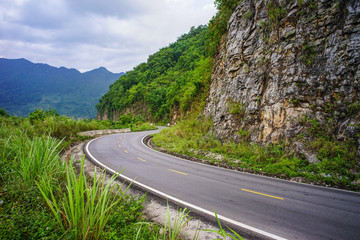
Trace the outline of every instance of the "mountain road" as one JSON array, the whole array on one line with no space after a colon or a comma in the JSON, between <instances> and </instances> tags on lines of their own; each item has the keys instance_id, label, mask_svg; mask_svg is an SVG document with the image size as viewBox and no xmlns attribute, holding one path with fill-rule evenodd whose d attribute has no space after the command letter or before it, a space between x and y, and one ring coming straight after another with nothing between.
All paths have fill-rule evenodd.
<instances>
[{"instance_id":1,"label":"mountain road","mask_svg":"<svg viewBox=\"0 0 360 240\"><path fill-rule=\"evenodd\" d=\"M143 138L158 131L115 134L103 136L89 141L84 148L88 158L112 172L125 169L121 176L147 191L185 206L192 211L199 212L213 218L214 209L220 218L238 231L252 232L261 238L270 239L359 239L360 233L360 193L353 192L298 183L225 169L186 160L159 152L147 147L143 142Z\"/></svg>"}]
</instances>

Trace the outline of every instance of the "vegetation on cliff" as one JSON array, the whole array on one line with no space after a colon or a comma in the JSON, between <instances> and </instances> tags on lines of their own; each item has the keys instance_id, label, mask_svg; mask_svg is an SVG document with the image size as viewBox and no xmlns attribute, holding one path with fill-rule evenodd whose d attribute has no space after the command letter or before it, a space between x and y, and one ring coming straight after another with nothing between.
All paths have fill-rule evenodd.
<instances>
[{"instance_id":1,"label":"vegetation on cliff","mask_svg":"<svg viewBox=\"0 0 360 240\"><path fill-rule=\"evenodd\" d=\"M226 33L227 29L228 22L231 15L235 9L241 1L242 0L215 0L214 2L216 7L218 11L216 15L210 20L209 25L209 32L208 36L209 40L208 45L208 49L211 54L214 54L218 48L219 43L222 36Z\"/></svg>"}]
</instances>

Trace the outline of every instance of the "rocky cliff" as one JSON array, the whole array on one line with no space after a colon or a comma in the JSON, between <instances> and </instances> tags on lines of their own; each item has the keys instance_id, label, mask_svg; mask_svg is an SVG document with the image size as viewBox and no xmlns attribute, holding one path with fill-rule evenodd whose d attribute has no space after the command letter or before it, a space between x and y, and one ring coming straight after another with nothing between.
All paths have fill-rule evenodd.
<instances>
[{"instance_id":1,"label":"rocky cliff","mask_svg":"<svg viewBox=\"0 0 360 240\"><path fill-rule=\"evenodd\" d=\"M215 61L209 95L205 109L205 114L213 119L216 135L221 138L237 139L246 137L253 142L266 143L284 140L292 142L294 137L309 130L308 120L318 124L331 124L337 139L354 138L359 142L360 76L360 1L356 0L343 1L319 0L243 0L232 15L228 23L228 32L223 38Z\"/></svg>"}]
</instances>

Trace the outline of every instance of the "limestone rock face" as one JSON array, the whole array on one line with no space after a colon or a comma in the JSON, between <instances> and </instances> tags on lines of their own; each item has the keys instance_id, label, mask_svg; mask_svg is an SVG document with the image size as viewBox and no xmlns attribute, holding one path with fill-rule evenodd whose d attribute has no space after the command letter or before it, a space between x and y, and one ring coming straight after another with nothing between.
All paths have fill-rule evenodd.
<instances>
[{"instance_id":1,"label":"limestone rock face","mask_svg":"<svg viewBox=\"0 0 360 240\"><path fill-rule=\"evenodd\" d=\"M228 32L223 38L215 61L209 95L205 109L205 115L213 119L216 135L220 138L239 138L239 129L247 132L250 141L260 143L266 143L292 139L296 135L307 130L301 123L302 119L317 119L320 123L332 119L338 126L336 134L339 138L348 136L359 130L359 109L355 105L360 102L359 94L360 86L360 1L356 0L341 1L323 0L308 1L264 0L243 0L231 17L228 24Z\"/></svg>"}]
</instances>

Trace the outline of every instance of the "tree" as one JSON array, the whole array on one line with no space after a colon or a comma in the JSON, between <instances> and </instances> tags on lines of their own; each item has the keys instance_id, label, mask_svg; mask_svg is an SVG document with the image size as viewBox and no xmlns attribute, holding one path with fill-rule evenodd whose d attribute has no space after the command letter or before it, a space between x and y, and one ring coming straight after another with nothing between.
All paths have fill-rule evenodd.
<instances>
[{"instance_id":1,"label":"tree","mask_svg":"<svg viewBox=\"0 0 360 240\"><path fill-rule=\"evenodd\" d=\"M9 117L10 115L2 108L0 108L0 116Z\"/></svg>"}]
</instances>

